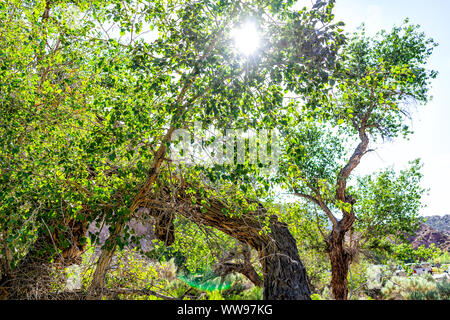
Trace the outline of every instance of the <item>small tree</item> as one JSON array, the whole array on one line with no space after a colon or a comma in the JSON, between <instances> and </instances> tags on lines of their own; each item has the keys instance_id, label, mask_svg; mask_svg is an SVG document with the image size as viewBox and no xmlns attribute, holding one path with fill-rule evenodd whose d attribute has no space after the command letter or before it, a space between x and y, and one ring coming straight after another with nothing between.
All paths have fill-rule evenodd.
<instances>
[{"instance_id":1,"label":"small tree","mask_svg":"<svg viewBox=\"0 0 450 320\"><path fill-rule=\"evenodd\" d=\"M355 210L359 213L355 223L354 230L357 231L361 239L360 246L378 241L382 241L387 238L394 243L400 243L407 242L408 237L414 234L418 229L423 219L420 216L420 210L423 206L421 201L422 196L425 191L420 184L422 176L420 171L421 167L419 160L416 160L410 163L410 167L402 171L397 175L391 167L376 174L358 178L358 182L355 193L359 200L355 204Z\"/></svg>"},{"instance_id":2,"label":"small tree","mask_svg":"<svg viewBox=\"0 0 450 320\"><path fill-rule=\"evenodd\" d=\"M364 156L369 150L370 139L392 139L402 134L406 137L410 132L404 121L410 114L408 108L410 102L427 103L430 80L435 78L437 73L424 67L436 44L419 31L419 26L406 24L401 27L396 27L390 32L382 31L372 38L366 36L364 30L350 38L342 53L335 75L330 81L330 88L312 92L303 112L291 124L293 128L285 129L285 160L280 178L295 195L313 203L322 209L330 221L332 229L325 241L332 268L331 288L335 299L346 299L348 291L347 286L348 269L355 252L345 244L347 235L353 228L356 217L358 199L348 186L349 180ZM345 140L359 141L357 146L346 160ZM322 120L323 126L306 122L314 118ZM330 129L337 125L338 129Z\"/></svg>"}]
</instances>

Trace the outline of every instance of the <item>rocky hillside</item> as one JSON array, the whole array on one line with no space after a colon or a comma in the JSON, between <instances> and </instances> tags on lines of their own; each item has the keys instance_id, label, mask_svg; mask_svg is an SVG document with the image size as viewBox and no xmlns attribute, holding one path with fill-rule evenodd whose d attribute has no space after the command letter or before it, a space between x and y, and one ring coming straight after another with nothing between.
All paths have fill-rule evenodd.
<instances>
[{"instance_id":1,"label":"rocky hillside","mask_svg":"<svg viewBox=\"0 0 450 320\"><path fill-rule=\"evenodd\" d=\"M450 235L450 215L447 215L443 216L434 216L428 217L427 221L424 223L431 228L441 232L447 233L447 235Z\"/></svg>"},{"instance_id":2,"label":"rocky hillside","mask_svg":"<svg viewBox=\"0 0 450 320\"><path fill-rule=\"evenodd\" d=\"M409 238L414 247L418 247L424 245L427 247L434 243L441 249L446 251L450 251L450 234L436 230L432 228L425 224L421 224L420 228L415 236Z\"/></svg>"}]
</instances>

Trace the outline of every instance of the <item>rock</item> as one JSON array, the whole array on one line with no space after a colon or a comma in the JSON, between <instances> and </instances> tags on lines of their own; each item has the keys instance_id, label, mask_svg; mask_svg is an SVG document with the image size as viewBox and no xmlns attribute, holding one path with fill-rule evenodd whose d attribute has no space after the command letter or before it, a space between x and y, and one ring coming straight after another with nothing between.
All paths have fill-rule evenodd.
<instances>
[{"instance_id":1,"label":"rock","mask_svg":"<svg viewBox=\"0 0 450 320\"><path fill-rule=\"evenodd\" d=\"M433 243L439 248L444 251L450 251L450 235L448 234L434 229L425 224L421 224L420 227L415 236L409 237L408 239L412 244L416 248L425 245L425 247L429 247Z\"/></svg>"},{"instance_id":2,"label":"rock","mask_svg":"<svg viewBox=\"0 0 450 320\"><path fill-rule=\"evenodd\" d=\"M441 232L445 233L450 236L450 215L446 215L444 216L434 216L428 217L426 222L424 223L431 228Z\"/></svg>"}]
</instances>

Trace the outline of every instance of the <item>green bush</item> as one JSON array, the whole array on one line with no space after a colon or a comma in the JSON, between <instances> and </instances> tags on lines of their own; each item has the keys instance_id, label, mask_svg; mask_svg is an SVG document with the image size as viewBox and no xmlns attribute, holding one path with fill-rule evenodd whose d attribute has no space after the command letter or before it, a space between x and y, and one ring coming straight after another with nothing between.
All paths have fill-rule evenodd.
<instances>
[{"instance_id":1,"label":"green bush","mask_svg":"<svg viewBox=\"0 0 450 320\"><path fill-rule=\"evenodd\" d=\"M442 300L450 300L450 282L448 281L441 281L443 282L438 282L437 286L437 290Z\"/></svg>"}]
</instances>

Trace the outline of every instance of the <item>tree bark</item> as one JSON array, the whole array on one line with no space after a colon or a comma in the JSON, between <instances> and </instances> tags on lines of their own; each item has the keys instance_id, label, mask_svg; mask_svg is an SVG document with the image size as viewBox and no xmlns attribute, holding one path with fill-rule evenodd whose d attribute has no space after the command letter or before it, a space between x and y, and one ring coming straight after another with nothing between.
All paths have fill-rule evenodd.
<instances>
[{"instance_id":1,"label":"tree bark","mask_svg":"<svg viewBox=\"0 0 450 320\"><path fill-rule=\"evenodd\" d=\"M239 273L243 275L252 282L255 286L259 287L263 287L263 280L256 271L253 266L251 260L251 248L247 244L243 244L241 253L243 257L239 258L239 253L235 252L230 252L228 257L224 258L223 261L217 264L214 269L215 273L221 276L222 280L224 280L226 276L232 273ZM231 260L235 259L238 258L242 262L232 262Z\"/></svg>"},{"instance_id":2,"label":"tree bark","mask_svg":"<svg viewBox=\"0 0 450 320\"><path fill-rule=\"evenodd\" d=\"M306 271L300 259L296 243L286 224L280 223L273 216L270 227L271 231L270 235L271 237L260 252L262 260L264 284L263 299L266 300L310 300L310 290L307 279Z\"/></svg>"},{"instance_id":3,"label":"tree bark","mask_svg":"<svg viewBox=\"0 0 450 320\"><path fill-rule=\"evenodd\" d=\"M331 239L328 245L328 252L330 260L331 266L331 286L333 298L337 300L347 300L348 294L348 267L351 260L351 255L347 252L343 246L343 238L339 235L336 239Z\"/></svg>"},{"instance_id":4,"label":"tree bark","mask_svg":"<svg viewBox=\"0 0 450 320\"><path fill-rule=\"evenodd\" d=\"M11 267L12 253L8 246L6 242L6 238L7 230L4 231L6 232L0 232L0 284L5 280L10 278L11 274Z\"/></svg>"},{"instance_id":5,"label":"tree bark","mask_svg":"<svg viewBox=\"0 0 450 320\"><path fill-rule=\"evenodd\" d=\"M330 237L327 242L332 271L332 275L331 286L334 299L339 300L347 300L348 294L348 282L347 278L349 269L349 264L353 257L353 253L344 247L346 233L351 229L355 220L355 213L353 207L356 201L353 197L347 194L347 181L352 172L360 163L362 158L366 152L369 144L369 139L367 135L365 126L370 113L368 113L363 122L362 128L356 128L359 132L359 136L361 141L346 165L339 173L336 186L336 200L352 205L349 211L342 209L343 219L336 224L334 221L332 231Z\"/></svg>"},{"instance_id":6,"label":"tree bark","mask_svg":"<svg viewBox=\"0 0 450 320\"><path fill-rule=\"evenodd\" d=\"M226 276L232 273L239 273L243 275L252 282L255 286L259 287L263 287L263 281L250 263L237 263L225 262L215 267L214 272L222 277L224 280Z\"/></svg>"}]
</instances>

